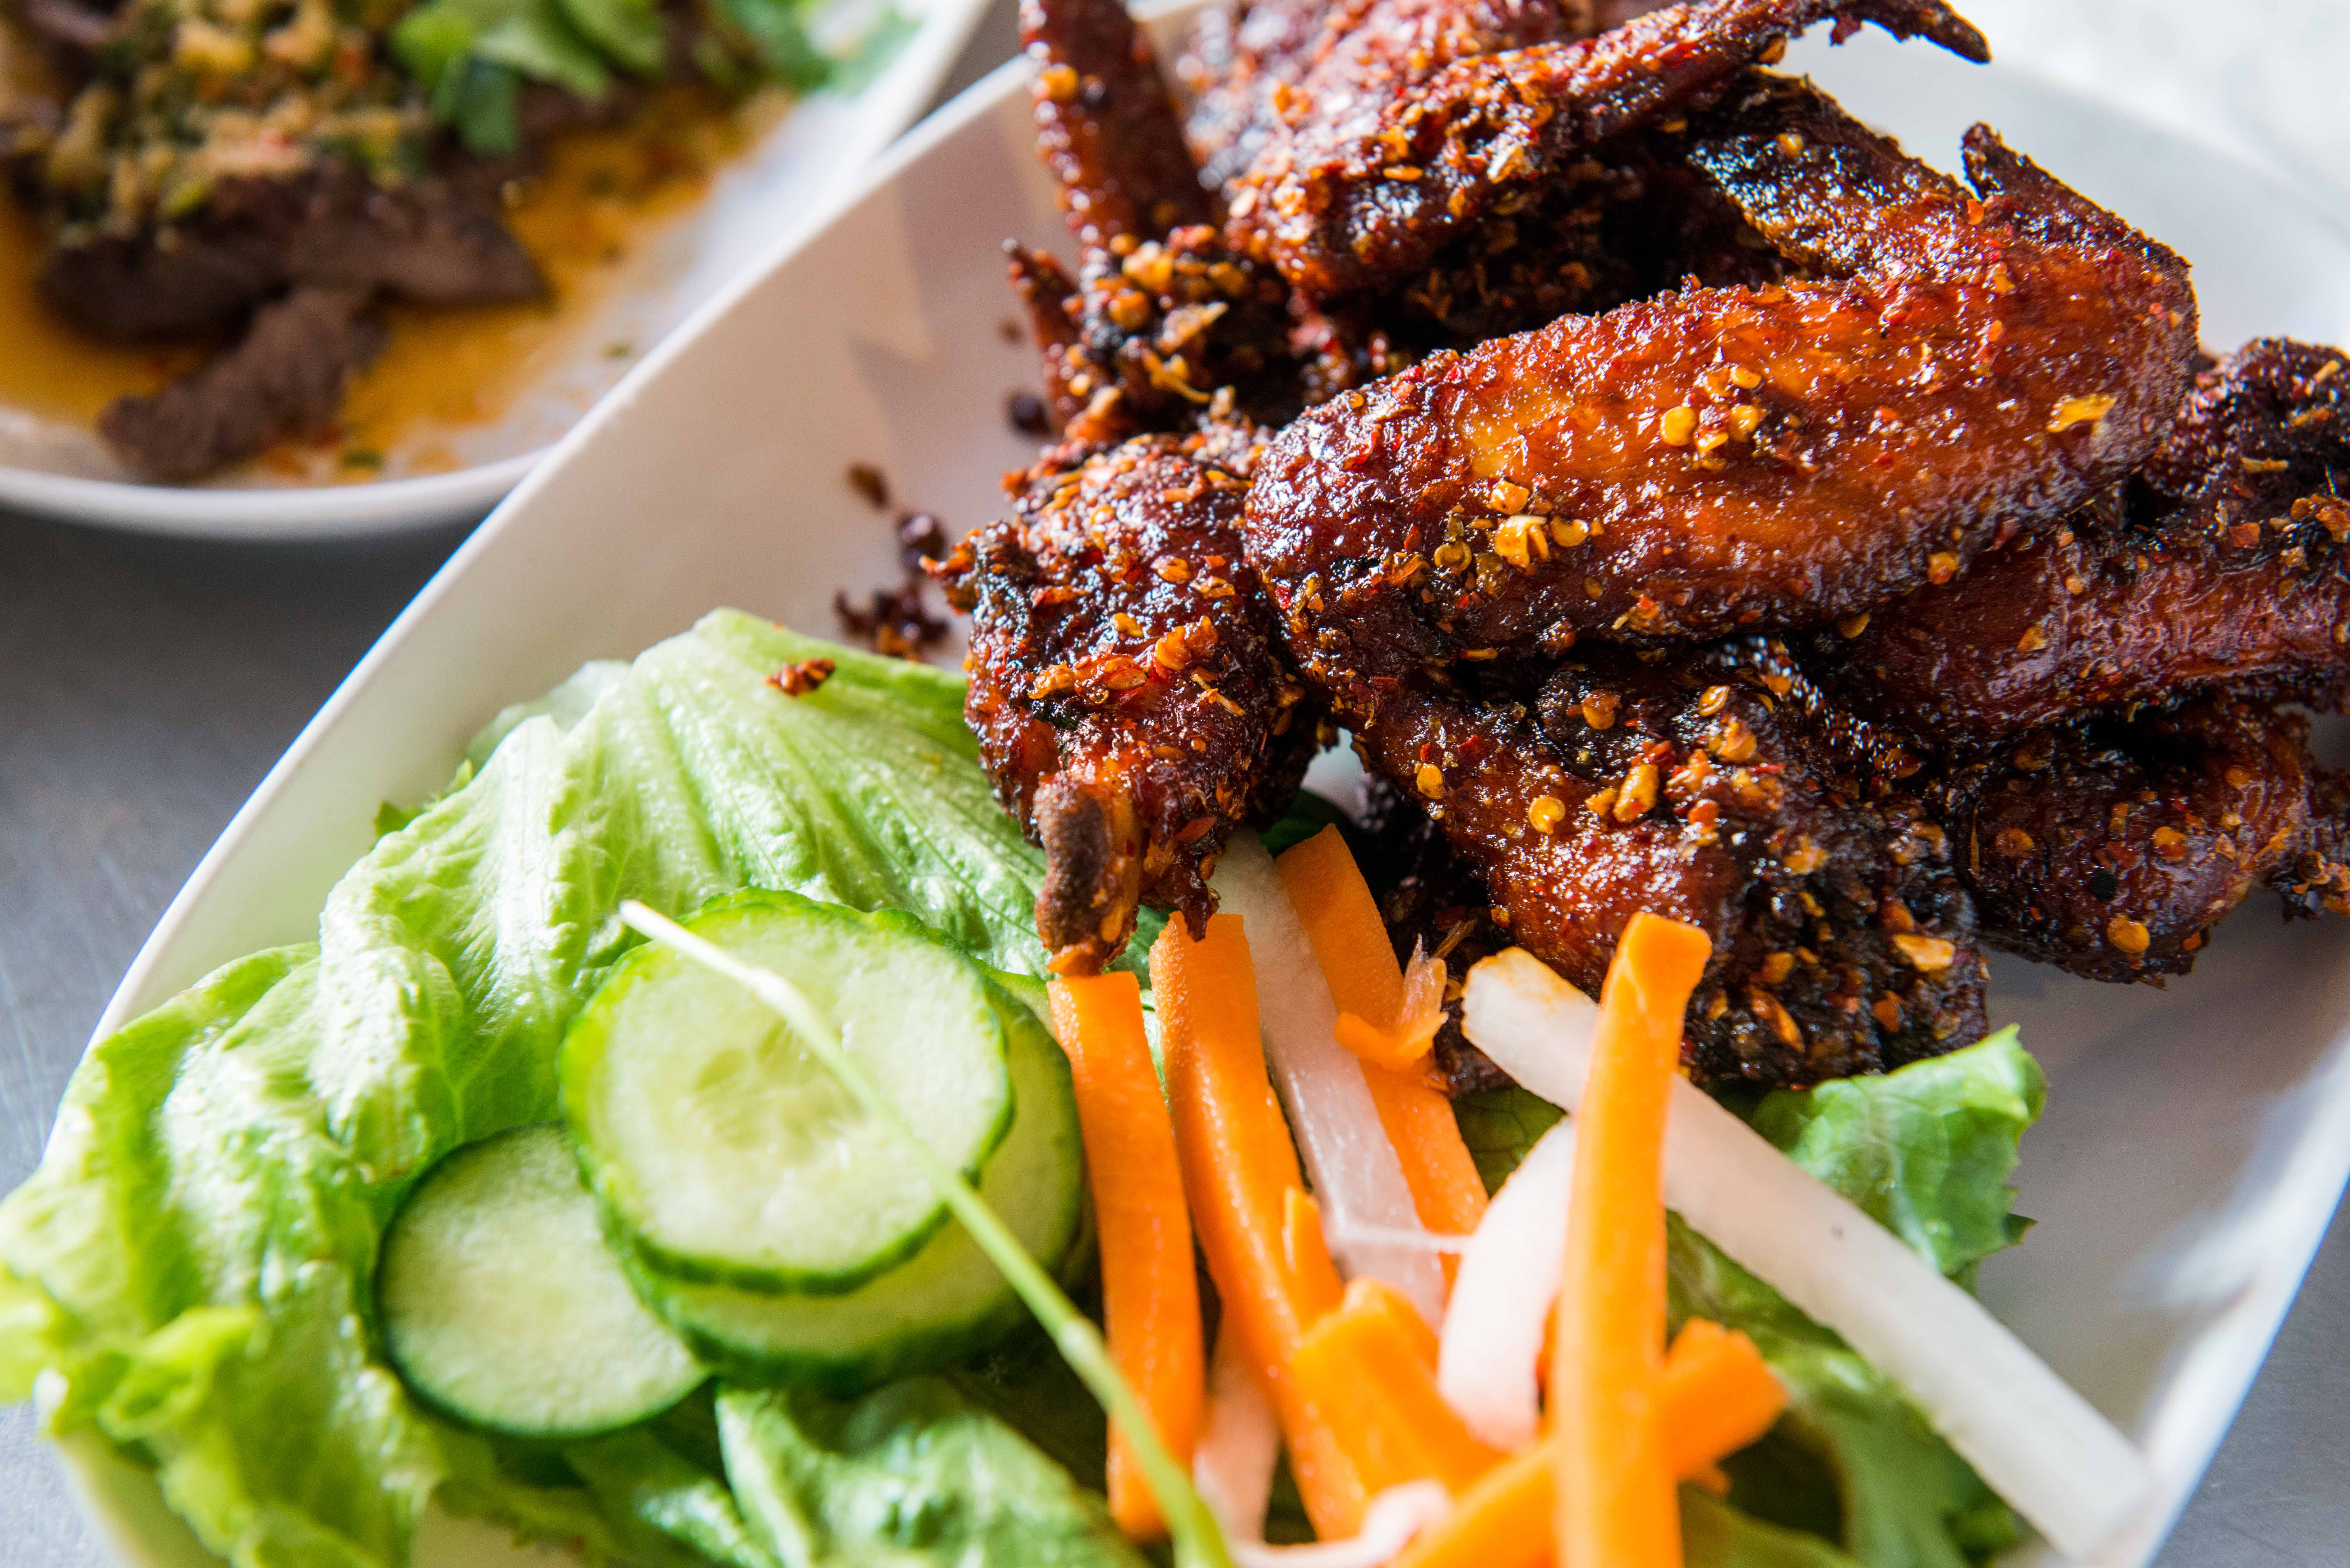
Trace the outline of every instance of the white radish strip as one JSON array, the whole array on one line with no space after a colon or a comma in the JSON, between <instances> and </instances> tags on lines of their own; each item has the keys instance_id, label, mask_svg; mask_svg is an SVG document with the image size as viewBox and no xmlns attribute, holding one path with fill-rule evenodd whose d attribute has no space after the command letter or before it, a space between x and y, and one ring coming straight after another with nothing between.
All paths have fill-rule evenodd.
<instances>
[{"instance_id":1,"label":"white radish strip","mask_svg":"<svg viewBox=\"0 0 2350 1568\"><path fill-rule=\"evenodd\" d=\"M1666 1144L1664 1199L1700 1233L1848 1344L1908 1393L1936 1428L1986 1481L2068 1558L2085 1562L2148 1501L2154 1477L2138 1449L1980 1304L1862 1211L1813 1177L1691 1084L1675 1081ZM1467 1035L1525 1088L1572 1111L1580 1096L1591 1044L1592 1003L1530 955L1515 949L1479 963L1468 980L1464 1023Z\"/></svg>"},{"instance_id":2,"label":"white radish strip","mask_svg":"<svg viewBox=\"0 0 2350 1568\"><path fill-rule=\"evenodd\" d=\"M1427 1231L1363 1226L1341 1231L1325 1226L1326 1242L1334 1249L1357 1245L1378 1245L1430 1251L1440 1255L1464 1251L1471 1239L1466 1235L1440 1233Z\"/></svg>"},{"instance_id":3,"label":"white radish strip","mask_svg":"<svg viewBox=\"0 0 2350 1568\"><path fill-rule=\"evenodd\" d=\"M1281 1441L1276 1418L1237 1340L1229 1328L1220 1333L1211 1356L1205 1418L1193 1450L1194 1486L1234 1548L1246 1542L1261 1542Z\"/></svg>"},{"instance_id":4,"label":"white radish strip","mask_svg":"<svg viewBox=\"0 0 2350 1568\"><path fill-rule=\"evenodd\" d=\"M1430 1479L1401 1484L1384 1490L1368 1501L1357 1535L1338 1540L1289 1547L1227 1538L1227 1546L1238 1568L1384 1568L1422 1531L1442 1521L1452 1511L1452 1500L1441 1482Z\"/></svg>"},{"instance_id":5,"label":"white radish strip","mask_svg":"<svg viewBox=\"0 0 2350 1568\"><path fill-rule=\"evenodd\" d=\"M1547 1320L1562 1286L1574 1164L1574 1128L1564 1119L1544 1135L1494 1196L1459 1263L1440 1337L1437 1381L1440 1392L1481 1440L1505 1450L1520 1449L1536 1439L1539 1414L1539 1364Z\"/></svg>"},{"instance_id":6,"label":"white radish strip","mask_svg":"<svg viewBox=\"0 0 2350 1568\"><path fill-rule=\"evenodd\" d=\"M1329 1238L1378 1231L1423 1231L1399 1159L1385 1132L1358 1060L1335 1039L1336 1010L1312 944L1270 857L1253 834L1243 832L1231 839L1212 882L1222 910L1242 916L1258 983L1260 1021L1273 1081L1284 1105ZM1402 1292L1431 1324L1441 1322L1446 1286L1440 1262L1427 1250L1367 1242L1341 1249L1333 1242L1334 1260L1347 1276L1381 1279Z\"/></svg>"}]
</instances>

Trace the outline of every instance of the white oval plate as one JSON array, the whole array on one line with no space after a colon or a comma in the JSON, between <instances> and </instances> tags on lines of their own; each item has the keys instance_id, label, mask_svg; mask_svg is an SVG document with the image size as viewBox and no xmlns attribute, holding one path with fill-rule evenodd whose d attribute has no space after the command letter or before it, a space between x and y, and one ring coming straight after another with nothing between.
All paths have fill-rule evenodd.
<instances>
[{"instance_id":1,"label":"white oval plate","mask_svg":"<svg viewBox=\"0 0 2350 1568\"><path fill-rule=\"evenodd\" d=\"M897 9L916 24L883 68L853 91L813 93L797 102L712 176L708 191L691 207L650 229L612 288L566 331L545 369L494 417L476 424L424 431L390 451L390 476L356 484L272 482L244 468L191 485L148 484L130 477L88 429L0 409L0 507L140 533L237 540L290 540L384 535L479 518L507 494L621 375L608 344L652 346L740 275L773 264L866 165L916 119L933 96L991 0L896 0ZM409 448L430 449L463 465L452 471L400 475Z\"/></svg>"},{"instance_id":2,"label":"white oval plate","mask_svg":"<svg viewBox=\"0 0 2350 1568\"><path fill-rule=\"evenodd\" d=\"M879 464L901 499L967 527L995 513L999 474L1034 453L1003 417L1006 394L1034 384L997 249L1007 234L1046 244L1059 234L1015 64L997 72L914 131L799 242L707 306L570 434L410 607L262 784L166 914L100 1023L102 1034L235 955L310 937L329 885L367 847L378 801L416 801L445 782L472 731L508 702L539 694L588 659L628 656L725 603L827 630L834 590L889 581L897 570L888 526L842 483L850 462ZM2263 1357L2350 1170L2350 927L2283 924L2257 898L2224 931L2195 975L2163 992L2099 986L2015 961L1995 969L1993 1018L2018 1023L2052 1077L2048 1116L2025 1144L2021 1208L2041 1222L2028 1241L1984 1269L1985 1300L2060 1372L2145 1445L2162 1480L2158 1500L2099 1567L2135 1568L2150 1558L2199 1477ZM2015 73L1876 41L1798 57L1857 110L1941 160L1976 117L2196 260L2210 341L2227 346L2259 331L2350 338L2350 240L2255 172ZM142 1476L77 1455L91 1517L130 1563L176 1568L199 1562ZM506 1556L492 1537L435 1527L421 1568L482 1568Z\"/></svg>"}]
</instances>

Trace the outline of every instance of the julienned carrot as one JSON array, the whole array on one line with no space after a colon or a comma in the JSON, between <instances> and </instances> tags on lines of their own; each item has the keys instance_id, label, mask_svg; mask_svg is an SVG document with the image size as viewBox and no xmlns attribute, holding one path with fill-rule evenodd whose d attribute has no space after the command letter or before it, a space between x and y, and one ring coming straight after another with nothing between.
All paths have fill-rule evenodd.
<instances>
[{"instance_id":1,"label":"julienned carrot","mask_svg":"<svg viewBox=\"0 0 2350 1568\"><path fill-rule=\"evenodd\" d=\"M1449 1098L1430 1085L1421 1070L1394 1071L1365 1062L1363 1071L1384 1129L1399 1159L1419 1220L1430 1231L1463 1236L1473 1233L1485 1214L1489 1196L1461 1135ZM1446 1254L1448 1279L1458 1258Z\"/></svg>"},{"instance_id":2,"label":"julienned carrot","mask_svg":"<svg viewBox=\"0 0 2350 1568\"><path fill-rule=\"evenodd\" d=\"M1167 1450L1189 1467L1203 1413L1205 1375L1201 1320L1190 1220L1171 1122L1149 1050L1137 978L1129 972L1055 979L1049 989L1056 1033L1070 1062L1097 1221L1107 1344L1114 1360L1136 1390ZM1107 1501L1113 1520L1130 1539L1151 1540L1164 1533L1164 1521L1123 1426L1112 1422L1107 1461Z\"/></svg>"},{"instance_id":3,"label":"julienned carrot","mask_svg":"<svg viewBox=\"0 0 2350 1568\"><path fill-rule=\"evenodd\" d=\"M1687 1005L1710 958L1710 941L1698 928L1641 912L1627 924L1607 974L1577 1122L1577 1147L1550 1397L1557 1436L1556 1547L1560 1563L1598 1568L1651 1568L1682 1562L1675 1480L1664 1441L1658 1387L1666 1352L1666 1220L1661 1190L1664 1137Z\"/></svg>"},{"instance_id":4,"label":"julienned carrot","mask_svg":"<svg viewBox=\"0 0 2350 1568\"><path fill-rule=\"evenodd\" d=\"M1342 1446L1351 1455L1365 1489L1372 1495L1406 1482L1434 1478L1458 1495L1499 1463L1502 1454L1474 1438L1440 1393L1434 1379L1436 1337L1412 1304L1392 1287L1366 1277L1348 1286L1343 1304L1311 1328L1292 1357L1289 1375L1332 1420Z\"/></svg>"},{"instance_id":5,"label":"julienned carrot","mask_svg":"<svg viewBox=\"0 0 2350 1568\"><path fill-rule=\"evenodd\" d=\"M1434 993L1411 1002L1375 900L1336 828L1331 826L1280 856L1276 866L1340 1012L1338 1037L1359 1056L1383 1127L1399 1157L1421 1224L1440 1233L1468 1235L1483 1217L1486 1193L1445 1096L1429 1085L1420 1069L1440 1006L1443 966L1433 963ZM1366 1051L1364 1029L1385 1030L1390 1044L1401 1037L1397 1029L1417 1040L1409 1051ZM1446 1258L1448 1278L1455 1261Z\"/></svg>"},{"instance_id":6,"label":"julienned carrot","mask_svg":"<svg viewBox=\"0 0 2350 1568\"><path fill-rule=\"evenodd\" d=\"M1180 919L1170 921L1149 955L1176 1145L1193 1228L1222 1303L1224 1331L1238 1334L1282 1426L1295 1478L1309 1518L1324 1540L1351 1535L1357 1530L1368 1495L1329 1421L1287 1376L1290 1358L1313 1322L1337 1304L1337 1286L1311 1204L1297 1203L1305 1189L1298 1160L1263 1062L1253 970L1240 918L1219 913L1195 943Z\"/></svg>"},{"instance_id":7,"label":"julienned carrot","mask_svg":"<svg viewBox=\"0 0 2350 1568\"><path fill-rule=\"evenodd\" d=\"M1785 1393L1748 1336L1702 1320L1690 1320L1668 1354L1657 1399L1672 1474L1680 1480L1700 1481L1723 1459L1761 1438L1785 1406ZM1391 1568L1534 1568L1555 1560L1558 1439L1555 1437L1503 1462L1461 1495L1451 1517L1418 1537Z\"/></svg>"},{"instance_id":8,"label":"julienned carrot","mask_svg":"<svg viewBox=\"0 0 2350 1568\"><path fill-rule=\"evenodd\" d=\"M1308 1328L1340 1303L1346 1287L1329 1251L1321 1224L1318 1204L1301 1189L1293 1186L1284 1195L1281 1244L1292 1299L1300 1304L1301 1319Z\"/></svg>"},{"instance_id":9,"label":"julienned carrot","mask_svg":"<svg viewBox=\"0 0 2350 1568\"><path fill-rule=\"evenodd\" d=\"M1440 1019L1443 978L1440 962L1431 976L1424 968L1416 986L1408 986L1375 900L1336 827L1332 826L1285 851L1274 863L1299 918L1305 928L1339 1014L1336 1032L1339 1042L1370 1064L1399 1070L1408 1069L1426 1055Z\"/></svg>"},{"instance_id":10,"label":"julienned carrot","mask_svg":"<svg viewBox=\"0 0 2350 1568\"><path fill-rule=\"evenodd\" d=\"M1668 1352L1659 1401L1667 1463L1676 1478L1697 1479L1721 1459L1759 1439L1777 1420L1787 1402L1785 1391L1748 1336L1708 1319L1688 1319Z\"/></svg>"}]
</instances>

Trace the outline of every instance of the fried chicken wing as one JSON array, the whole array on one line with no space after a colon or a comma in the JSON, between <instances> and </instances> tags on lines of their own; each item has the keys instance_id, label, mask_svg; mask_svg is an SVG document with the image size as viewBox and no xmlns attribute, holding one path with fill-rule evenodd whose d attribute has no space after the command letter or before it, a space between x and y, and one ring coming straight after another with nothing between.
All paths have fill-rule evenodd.
<instances>
[{"instance_id":1,"label":"fried chicken wing","mask_svg":"<svg viewBox=\"0 0 2350 1568\"><path fill-rule=\"evenodd\" d=\"M1177 113L1159 73L1155 57L1120 0L1022 0L1020 18L1024 47L1034 67L1031 87L1040 156L1059 182L1064 212L1071 232L1087 250L1107 247L1117 237L1152 238L1177 226L1215 222L1214 203L1198 180Z\"/></svg>"},{"instance_id":2,"label":"fried chicken wing","mask_svg":"<svg viewBox=\"0 0 2350 1568\"><path fill-rule=\"evenodd\" d=\"M1975 130L1966 148L1981 199L1909 160L1803 84L1760 77L1690 133L1690 155L1773 241L1849 275L1760 288L1690 288L1424 362L1382 384L1305 413L1269 446L1248 503L1250 547L1283 607L1296 653L1347 705L1375 706L1374 681L1492 650L1564 649L1582 636L1658 641L1848 617L1915 586L1952 576L2004 528L2064 514L2147 456L2188 384L2196 317L2184 264Z\"/></svg>"},{"instance_id":3,"label":"fried chicken wing","mask_svg":"<svg viewBox=\"0 0 2350 1568\"><path fill-rule=\"evenodd\" d=\"M1346 0L1332 5L1289 0L1257 0L1234 16L1211 7L1196 26L1176 71L1195 94L1186 130L1206 180L1219 191L1248 171L1269 142L1287 136L1290 127L1323 105L1398 98L1454 62L1533 45L1585 38L1592 30L1591 8L1582 0Z\"/></svg>"},{"instance_id":4,"label":"fried chicken wing","mask_svg":"<svg viewBox=\"0 0 2350 1568\"><path fill-rule=\"evenodd\" d=\"M1844 797L1790 709L1741 672L1731 649L1708 649L1659 665L1603 649L1542 677L1497 666L1474 693L1414 681L1393 691L1359 740L1368 763L1406 788L1484 877L1497 924L1575 983L1596 992L1624 923L1643 909L1692 922L1708 932L1717 955L1692 1006L1686 1051L1690 1070L1703 1079L1796 1084L1884 1067L1943 1050L1981 1026L1983 973L1966 897L1950 872L1942 833L1903 802L1867 806Z\"/></svg>"},{"instance_id":5,"label":"fried chicken wing","mask_svg":"<svg viewBox=\"0 0 2350 1568\"><path fill-rule=\"evenodd\" d=\"M2202 374L2163 447L2106 502L1990 555L1961 576L1883 608L1850 640L1822 635L1813 651L1845 701L1946 751L1981 744L2100 706L2172 700L2199 688L2260 682L2273 693L2328 690L2350 670L2350 497L2340 487L2350 468L2350 367L2341 351L2282 340L2258 340Z\"/></svg>"},{"instance_id":6,"label":"fried chicken wing","mask_svg":"<svg viewBox=\"0 0 2350 1568\"><path fill-rule=\"evenodd\" d=\"M1834 17L1843 29L1871 20L1898 36L1927 36L1972 60L1989 58L1981 36L1938 0L1697 0L1638 19L1597 37L1473 54L1430 74L1416 75L1396 64L1403 56L1378 29L1365 30L1366 48L1336 53L1300 77L1246 171L1226 187L1234 245L1274 265L1298 287L1319 299L1389 286L1421 269L1451 238L1477 223L1512 188L1541 183L1613 136L1700 105L1755 62L1774 57L1788 37L1819 20Z\"/></svg>"},{"instance_id":7,"label":"fried chicken wing","mask_svg":"<svg viewBox=\"0 0 2350 1568\"><path fill-rule=\"evenodd\" d=\"M2350 867L2344 866L2342 783L2321 771L2310 757L2303 715L2223 694L2132 721L2098 720L2027 734L1987 759L1959 769L1944 787L1944 823L1959 846L1986 941L2095 980L2127 981L2187 972L2217 921L2260 886L2276 887L2291 913L2349 912Z\"/></svg>"},{"instance_id":8,"label":"fried chicken wing","mask_svg":"<svg viewBox=\"0 0 2350 1568\"><path fill-rule=\"evenodd\" d=\"M1284 421L1303 407L1319 364L1315 348L1293 347L1288 290L1271 272L1228 255L1215 229L1197 224L1157 239L1096 253L1076 281L1049 255L1009 244L1012 284L1029 317L1047 395L1066 441L1115 441L1138 432L1187 431L1205 417L1222 420L1237 414L1262 424Z\"/></svg>"},{"instance_id":9,"label":"fried chicken wing","mask_svg":"<svg viewBox=\"0 0 2350 1568\"><path fill-rule=\"evenodd\" d=\"M1048 856L1048 877L1037 907L1038 930L1059 972L1089 972L1116 954L1132 932L1139 901L1181 909L1197 929L1215 906L1205 877L1233 827L1278 814L1294 794L1317 741L1319 707L1288 671L1273 616L1240 549L1240 479L1188 451L1201 444L1162 435L1050 455L1025 477L1013 515L977 532L935 570L953 604L972 615L967 716L1001 799Z\"/></svg>"}]
</instances>

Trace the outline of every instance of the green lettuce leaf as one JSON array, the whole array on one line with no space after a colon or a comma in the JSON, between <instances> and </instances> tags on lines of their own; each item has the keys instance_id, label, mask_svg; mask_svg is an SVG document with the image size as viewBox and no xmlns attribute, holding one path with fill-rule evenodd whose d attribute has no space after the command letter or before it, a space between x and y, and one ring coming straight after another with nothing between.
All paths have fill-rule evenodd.
<instances>
[{"instance_id":1,"label":"green lettuce leaf","mask_svg":"<svg viewBox=\"0 0 2350 1568\"><path fill-rule=\"evenodd\" d=\"M43 1164L0 1208L0 1398L41 1391L53 1428L95 1431L156 1471L168 1499L212 1549L244 1568L390 1568L404 1562L416 1514L432 1496L546 1536L596 1542L599 1498L626 1532L702 1506L648 1471L629 1491L611 1474L531 1476L418 1407L372 1351L373 1266L380 1231L414 1176L452 1147L554 1113L553 1060L563 1029L631 940L615 916L623 897L681 914L719 893L757 884L858 906L905 908L999 969L1042 972L1031 917L1043 861L995 805L962 719L960 680L795 636L747 616L723 614L520 715L442 796L389 831L332 891L317 943L234 962L93 1048L74 1075ZM766 677L813 656L834 659L837 673L811 695L787 698Z\"/></svg>"},{"instance_id":2,"label":"green lettuce leaf","mask_svg":"<svg viewBox=\"0 0 2350 1568\"><path fill-rule=\"evenodd\" d=\"M1695 1487L1683 1487L1680 1496L1684 1568L1860 1568L1854 1559L1814 1532L1769 1524Z\"/></svg>"},{"instance_id":3,"label":"green lettuce leaf","mask_svg":"<svg viewBox=\"0 0 2350 1568\"><path fill-rule=\"evenodd\" d=\"M747 1518L778 1560L793 1568L862 1565L894 1568L1140 1568L1145 1560L1118 1533L1099 1501L1003 1423L967 1403L942 1379L915 1377L845 1404L806 1391L723 1391L717 1403L727 1474Z\"/></svg>"},{"instance_id":4,"label":"green lettuce leaf","mask_svg":"<svg viewBox=\"0 0 2350 1568\"><path fill-rule=\"evenodd\" d=\"M651 1431L634 1429L593 1441L567 1446L563 1459L594 1494L613 1527L629 1561L651 1568L707 1563L728 1568L787 1568L744 1520L723 1478L676 1451Z\"/></svg>"},{"instance_id":5,"label":"green lettuce leaf","mask_svg":"<svg viewBox=\"0 0 2350 1568\"><path fill-rule=\"evenodd\" d=\"M1789 1392L1790 1408L1767 1441L1730 1462L1734 1504L1764 1520L1827 1535L1866 1568L1965 1568L2021 1538L2021 1527L2009 1511L1874 1366L1673 1217L1669 1221L1669 1280L1671 1323L1700 1315L1751 1335Z\"/></svg>"},{"instance_id":6,"label":"green lettuce leaf","mask_svg":"<svg viewBox=\"0 0 2350 1568\"><path fill-rule=\"evenodd\" d=\"M1503 1088L1462 1096L1453 1102L1454 1114L1464 1141L1489 1191L1496 1190L1546 1131L1563 1117L1560 1108L1513 1084Z\"/></svg>"},{"instance_id":7,"label":"green lettuce leaf","mask_svg":"<svg viewBox=\"0 0 2350 1568\"><path fill-rule=\"evenodd\" d=\"M1969 1280L1981 1259L2020 1240L2030 1222L2013 1214L2012 1176L2022 1134L2038 1118L2045 1100L2045 1078L2011 1026L1958 1052L1912 1064L1891 1074L1828 1081L1801 1092L1776 1091L1763 1098L1750 1119L1763 1136L1892 1231L1948 1274Z\"/></svg>"}]
</instances>

